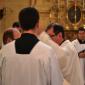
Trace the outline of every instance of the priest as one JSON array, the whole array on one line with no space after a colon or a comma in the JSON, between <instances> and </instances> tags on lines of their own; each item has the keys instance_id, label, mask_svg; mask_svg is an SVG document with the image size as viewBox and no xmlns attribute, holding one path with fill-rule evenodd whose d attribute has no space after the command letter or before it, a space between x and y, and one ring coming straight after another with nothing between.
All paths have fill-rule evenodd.
<instances>
[{"instance_id":1,"label":"priest","mask_svg":"<svg viewBox=\"0 0 85 85\"><path fill-rule=\"evenodd\" d=\"M63 75L65 80L67 80L70 85L84 85L83 77L82 74L80 66L80 64L79 60L78 55L74 47L70 41L69 40L65 40L64 37L64 29L61 25L57 24L50 24L49 26L48 24L48 28L47 26L46 32L42 32L39 37L43 42L51 46L55 51L58 56L59 64Z\"/></svg>"},{"instance_id":2,"label":"priest","mask_svg":"<svg viewBox=\"0 0 85 85\"><path fill-rule=\"evenodd\" d=\"M37 36L39 29L39 14L37 10L35 8L31 7L27 7L27 8L22 9L19 14L19 19L22 30L23 28L23 32L21 36L21 37L10 43L6 45L1 49L0 56L0 83L1 83L0 85L62 85L63 83L63 76L62 76L60 68L58 64L57 57L53 49L39 40L37 37Z\"/></svg>"},{"instance_id":3,"label":"priest","mask_svg":"<svg viewBox=\"0 0 85 85\"><path fill-rule=\"evenodd\" d=\"M84 84L85 82L85 31L84 27L80 27L78 30L77 39L73 40L72 42L77 51L78 55L80 59L81 66L84 79Z\"/></svg>"}]
</instances>

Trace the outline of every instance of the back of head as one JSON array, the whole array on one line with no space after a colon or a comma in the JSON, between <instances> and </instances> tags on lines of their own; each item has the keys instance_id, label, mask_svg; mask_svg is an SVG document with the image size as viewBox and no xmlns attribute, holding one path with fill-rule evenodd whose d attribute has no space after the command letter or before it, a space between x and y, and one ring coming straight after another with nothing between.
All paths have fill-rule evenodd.
<instances>
[{"instance_id":1,"label":"back of head","mask_svg":"<svg viewBox=\"0 0 85 85\"><path fill-rule=\"evenodd\" d=\"M61 32L64 39L64 30L63 26L62 26L58 24L54 24L53 26L54 30L54 32L56 35Z\"/></svg>"},{"instance_id":2,"label":"back of head","mask_svg":"<svg viewBox=\"0 0 85 85\"><path fill-rule=\"evenodd\" d=\"M20 37L21 35L21 33L16 29L11 28L6 30L5 30L3 34L3 43L4 45Z\"/></svg>"},{"instance_id":3,"label":"back of head","mask_svg":"<svg viewBox=\"0 0 85 85\"><path fill-rule=\"evenodd\" d=\"M54 23L50 23L47 27L45 31L47 32L50 28L51 30L51 26L52 27Z\"/></svg>"},{"instance_id":4,"label":"back of head","mask_svg":"<svg viewBox=\"0 0 85 85\"><path fill-rule=\"evenodd\" d=\"M13 28L20 27L20 26L19 22L14 22L12 26Z\"/></svg>"},{"instance_id":5,"label":"back of head","mask_svg":"<svg viewBox=\"0 0 85 85\"><path fill-rule=\"evenodd\" d=\"M14 40L13 34L13 30L9 29L5 31L3 35L3 43L4 45L8 43L8 39Z\"/></svg>"},{"instance_id":6,"label":"back of head","mask_svg":"<svg viewBox=\"0 0 85 85\"><path fill-rule=\"evenodd\" d=\"M27 8L22 9L19 14L19 21L22 29L26 31L27 30L36 28L35 27L35 26L39 21L39 14L37 10L35 8L31 7L27 7Z\"/></svg>"}]
</instances>

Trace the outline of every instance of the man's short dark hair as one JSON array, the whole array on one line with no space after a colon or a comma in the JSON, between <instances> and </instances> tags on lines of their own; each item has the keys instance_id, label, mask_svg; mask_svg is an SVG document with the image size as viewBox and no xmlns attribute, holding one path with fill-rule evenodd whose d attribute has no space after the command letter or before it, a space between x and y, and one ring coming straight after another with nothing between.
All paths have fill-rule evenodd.
<instances>
[{"instance_id":1,"label":"man's short dark hair","mask_svg":"<svg viewBox=\"0 0 85 85\"><path fill-rule=\"evenodd\" d=\"M53 25L53 23L50 23L47 27L45 31L47 32Z\"/></svg>"},{"instance_id":2,"label":"man's short dark hair","mask_svg":"<svg viewBox=\"0 0 85 85\"><path fill-rule=\"evenodd\" d=\"M19 18L20 24L22 29L25 30L34 29L34 28L37 22L38 24L39 20L39 13L35 8L31 7L27 7L27 8L22 9L19 14Z\"/></svg>"},{"instance_id":3,"label":"man's short dark hair","mask_svg":"<svg viewBox=\"0 0 85 85\"><path fill-rule=\"evenodd\" d=\"M21 27L20 26L19 22L14 22L12 26L13 28L17 27Z\"/></svg>"},{"instance_id":4,"label":"man's short dark hair","mask_svg":"<svg viewBox=\"0 0 85 85\"><path fill-rule=\"evenodd\" d=\"M63 39L65 35L64 34L64 27L63 26L59 24L55 24L51 23L47 28L46 32L47 31L48 31L52 26L54 34L56 35L61 32L62 34Z\"/></svg>"},{"instance_id":5,"label":"man's short dark hair","mask_svg":"<svg viewBox=\"0 0 85 85\"><path fill-rule=\"evenodd\" d=\"M85 31L85 28L83 27L79 27L78 32L81 31Z\"/></svg>"},{"instance_id":6,"label":"man's short dark hair","mask_svg":"<svg viewBox=\"0 0 85 85\"><path fill-rule=\"evenodd\" d=\"M13 31L12 29L8 29L10 30L6 30L3 35L3 43L4 45L7 44L8 37L9 38L11 39L14 40Z\"/></svg>"}]
</instances>

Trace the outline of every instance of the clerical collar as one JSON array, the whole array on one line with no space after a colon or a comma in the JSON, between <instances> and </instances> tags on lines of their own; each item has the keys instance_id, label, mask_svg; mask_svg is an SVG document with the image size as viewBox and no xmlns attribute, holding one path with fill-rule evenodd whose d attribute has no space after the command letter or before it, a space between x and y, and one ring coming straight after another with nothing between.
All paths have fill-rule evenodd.
<instances>
[{"instance_id":1,"label":"clerical collar","mask_svg":"<svg viewBox=\"0 0 85 85\"><path fill-rule=\"evenodd\" d=\"M65 40L65 38L61 43L60 45L62 45Z\"/></svg>"},{"instance_id":2,"label":"clerical collar","mask_svg":"<svg viewBox=\"0 0 85 85\"><path fill-rule=\"evenodd\" d=\"M33 48L38 42L39 40L35 35L27 33L23 33L20 38L15 41L15 46L17 55L18 54L30 54L30 53Z\"/></svg>"},{"instance_id":3,"label":"clerical collar","mask_svg":"<svg viewBox=\"0 0 85 85\"><path fill-rule=\"evenodd\" d=\"M85 40L82 40L78 39L78 40L80 44L85 44Z\"/></svg>"}]
</instances>

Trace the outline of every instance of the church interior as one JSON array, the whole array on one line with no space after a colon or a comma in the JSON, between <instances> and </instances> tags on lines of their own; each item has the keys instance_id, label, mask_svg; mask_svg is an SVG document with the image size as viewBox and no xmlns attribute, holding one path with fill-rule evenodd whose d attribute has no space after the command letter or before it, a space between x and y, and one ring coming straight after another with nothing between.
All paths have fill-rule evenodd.
<instances>
[{"instance_id":1,"label":"church interior","mask_svg":"<svg viewBox=\"0 0 85 85\"><path fill-rule=\"evenodd\" d=\"M68 40L72 41L76 39L77 39L77 34L79 27L83 27L84 29L84 33L85 31L85 0L0 0L0 51L2 46L3 47L4 44L2 43L3 41L3 34L6 29L12 28L13 23L15 22L19 22L19 12L20 12L22 8L29 7L36 7L34 8L38 9L40 16L40 31L42 31L43 32L50 23L57 23L61 24L64 28L65 34L65 38L63 41L61 42L65 41L65 39L68 39ZM74 70L72 70L73 74L72 75L70 75L74 77L73 73L74 74L77 75L78 72L75 71L76 67L79 66L75 61L76 60L76 62L78 57L82 57L78 56L79 54L79 53L84 52L84 59L85 59L85 39L84 42L81 48L84 48L84 49L80 51L77 53L77 51L72 50L72 52L75 51L73 52L77 54L77 56L77 58L75 58L75 60L71 62L72 66L71 65L67 63L71 63L70 62L73 58L73 56L76 56L76 55L72 54L70 51L71 50L67 50L70 52L69 53L65 55L67 59L67 61L64 61L63 59L65 59L61 57L63 61L65 62L63 63L62 64L62 61L60 61L62 67L64 67L64 64L68 64L67 67L66 70L69 67L71 66ZM70 81L75 84L72 84L71 85L80 85L82 84L76 84L73 81ZM85 71L85 60L84 61L84 73ZM59 50L62 55L63 51ZM70 71L67 73L67 77L69 72L70 73L72 71L68 70ZM58 47L62 44L63 43L60 43ZM70 85L66 82L66 84L65 85ZM77 71L81 69L79 67ZM77 77L75 76L75 80L78 80L76 79ZM67 55L70 53L71 56ZM57 34L53 35L53 36L57 36L55 35ZM79 48L81 47L75 46ZM71 80L70 76L69 78L66 79L69 79L70 78ZM68 48L70 46L69 44ZM56 47L55 45L54 49ZM38 51L40 49L39 47ZM8 50L7 48L6 52ZM80 65L79 61L78 62ZM85 73L84 76L85 78ZM43 54L42 52L41 54ZM0 64L1 66L1 62ZM9 85L8 83L7 85ZM28 45L28 42L27 43ZM53 55L52 56L53 58ZM73 79L74 81L74 78ZM82 78L81 79L82 81Z\"/></svg>"},{"instance_id":2,"label":"church interior","mask_svg":"<svg viewBox=\"0 0 85 85\"><path fill-rule=\"evenodd\" d=\"M85 0L0 0L0 46L2 43L2 37L4 30L11 27L13 23L13 22L18 21L18 14L21 9L28 6L32 6L38 9L40 14L41 30L44 30L49 23L54 23L52 22L59 23L64 26L65 30L64 28L66 34L66 38L69 38L67 39L72 40L76 38L76 34L77 30L80 26L84 26L85 28Z\"/></svg>"}]
</instances>

